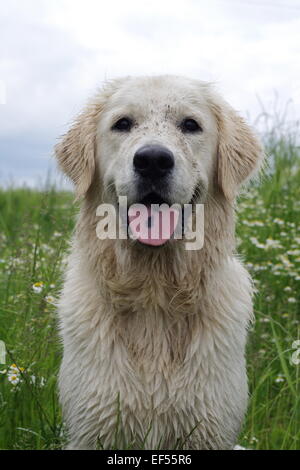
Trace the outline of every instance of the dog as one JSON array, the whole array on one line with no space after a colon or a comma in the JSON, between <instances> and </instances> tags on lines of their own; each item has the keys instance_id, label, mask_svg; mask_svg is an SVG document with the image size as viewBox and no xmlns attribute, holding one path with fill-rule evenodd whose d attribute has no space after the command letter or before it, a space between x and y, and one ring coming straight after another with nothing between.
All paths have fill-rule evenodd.
<instances>
[{"instance_id":1,"label":"dog","mask_svg":"<svg viewBox=\"0 0 300 470\"><path fill-rule=\"evenodd\" d=\"M79 115L68 132L59 141L55 149L59 167L73 182L77 196L82 202L73 238L58 308L59 325L64 351L59 377L59 393L69 438L67 449L143 449L232 449L237 441L247 407L248 393L245 357L247 332L253 316L252 306L253 288L250 276L235 252L235 200L242 185L257 173L263 161L263 149L253 131L209 83L182 77L166 75L149 77L126 77L107 82ZM128 207L141 202L148 209L151 204L204 205L204 244L200 250L187 250L184 238L175 240L171 234L154 244L151 238L135 238L100 239L97 235L97 208L102 204L111 204L117 211L119 196L127 197Z\"/></svg>"}]
</instances>

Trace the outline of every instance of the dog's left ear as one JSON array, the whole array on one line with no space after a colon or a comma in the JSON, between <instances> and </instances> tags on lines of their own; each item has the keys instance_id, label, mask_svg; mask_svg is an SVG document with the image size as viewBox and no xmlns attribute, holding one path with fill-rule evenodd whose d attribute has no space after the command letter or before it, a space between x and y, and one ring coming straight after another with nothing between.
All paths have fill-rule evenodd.
<instances>
[{"instance_id":1,"label":"dog's left ear","mask_svg":"<svg viewBox=\"0 0 300 470\"><path fill-rule=\"evenodd\" d=\"M219 136L218 149L217 176L219 185L223 193L227 200L232 201L237 195L240 185L251 177L260 167L263 161L264 155L263 149L258 139L251 129L232 107L223 101L212 104L212 109L215 115L217 122Z\"/></svg>"}]
</instances>

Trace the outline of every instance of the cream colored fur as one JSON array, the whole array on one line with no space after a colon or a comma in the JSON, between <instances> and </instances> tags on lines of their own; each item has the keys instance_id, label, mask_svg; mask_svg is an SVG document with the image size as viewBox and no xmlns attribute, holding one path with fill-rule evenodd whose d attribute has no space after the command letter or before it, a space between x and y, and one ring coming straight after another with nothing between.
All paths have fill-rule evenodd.
<instances>
[{"instance_id":1,"label":"cream colored fur","mask_svg":"<svg viewBox=\"0 0 300 470\"><path fill-rule=\"evenodd\" d=\"M240 186L259 166L262 159L262 149L249 128L227 103L222 100L208 84L179 77L164 76L120 79L109 83L86 108L55 150L62 169L74 182L78 196L84 196L74 236L59 307L60 328L64 349L59 381L60 397L70 438L68 449L94 449L99 443L106 449L116 445L150 448L173 448L177 445L192 449L231 449L236 442L247 406L248 395L245 356L247 329L252 318L252 284L248 274L235 254L234 229L234 199ZM130 202L134 200L131 166L135 150L144 143L154 141L168 146L175 154L175 172L172 193L175 203L187 203L195 192L197 201L205 203L205 240L203 250L187 251L183 240L175 240L158 249L150 249L130 240L98 240L96 233L96 208L102 202L113 202L118 195L127 195ZM138 124L129 136L117 136L110 131L112 121L125 114L133 115ZM185 115L198 117L203 127L203 133L197 137L183 136L176 123Z\"/></svg>"}]
</instances>

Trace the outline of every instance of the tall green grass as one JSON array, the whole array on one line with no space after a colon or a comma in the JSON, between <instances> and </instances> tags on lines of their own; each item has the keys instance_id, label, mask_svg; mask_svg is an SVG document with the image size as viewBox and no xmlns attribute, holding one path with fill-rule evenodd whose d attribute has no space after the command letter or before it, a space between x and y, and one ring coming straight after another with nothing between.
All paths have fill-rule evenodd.
<instances>
[{"instance_id":1,"label":"tall green grass","mask_svg":"<svg viewBox=\"0 0 300 470\"><path fill-rule=\"evenodd\" d=\"M65 258L77 208L72 204L72 194L51 189L44 192L38 192L25 189L0 190L0 340L5 342L7 349L6 364L0 365L0 449L60 449L64 443L64 431L57 395L56 380L62 349L57 333L55 302L60 289ZM255 184L239 200L237 233L240 252L258 287L255 302L256 323L250 334L247 355L250 395L249 409L240 439L240 445L256 449L300 449L299 365L292 362L293 342L300 338L300 232L300 151L294 142L284 137L268 139L268 148L272 162L260 185Z\"/></svg>"},{"instance_id":2,"label":"tall green grass","mask_svg":"<svg viewBox=\"0 0 300 470\"><path fill-rule=\"evenodd\" d=\"M5 342L7 349L7 364L0 367L6 374L0 375L0 449L29 449L60 448L63 434L60 409L57 402L56 379L61 353L61 346L58 341L55 308L54 304L60 288L62 268L70 234L73 228L75 208L70 194L50 190L44 193L21 189L0 191L0 329L0 339ZM14 363L19 368L24 367L24 372L17 371L17 384L9 383L9 376L13 377L12 370L8 368Z\"/></svg>"},{"instance_id":3,"label":"tall green grass","mask_svg":"<svg viewBox=\"0 0 300 470\"><path fill-rule=\"evenodd\" d=\"M239 249L256 284L255 312L256 322L250 336L248 348L248 370L250 389L250 403L247 417L241 440L244 445L257 449L300 449L300 365L292 361L297 349L294 342L300 338L300 160L300 150L293 137L289 138L272 133L267 140L267 146L270 162L264 179L258 187L253 187L239 202L237 234L239 238Z\"/></svg>"}]
</instances>

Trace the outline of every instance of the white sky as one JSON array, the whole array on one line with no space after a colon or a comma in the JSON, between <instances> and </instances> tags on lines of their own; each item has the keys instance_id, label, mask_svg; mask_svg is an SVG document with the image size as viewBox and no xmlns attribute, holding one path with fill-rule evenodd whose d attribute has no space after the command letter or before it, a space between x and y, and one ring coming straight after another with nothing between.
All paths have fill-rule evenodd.
<instances>
[{"instance_id":1,"label":"white sky","mask_svg":"<svg viewBox=\"0 0 300 470\"><path fill-rule=\"evenodd\" d=\"M288 100L292 100L289 111L292 120L300 117L300 0L137 0L0 0L0 102L6 100L6 104L0 104L0 183L11 177L17 183L24 181L32 185L46 176L47 169L54 166L51 156L52 148L57 137L64 132L73 116L104 79L127 75L174 73L215 82L227 100L244 115L254 120L261 110L257 97L261 99L267 112L274 113L275 92L278 97L278 108L283 109Z\"/></svg>"}]
</instances>

